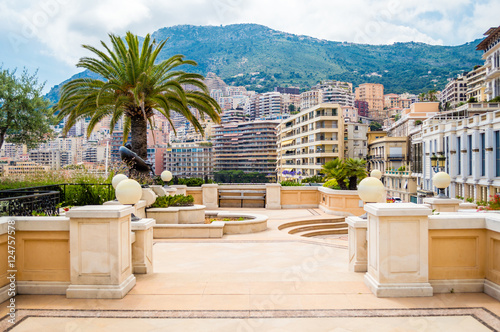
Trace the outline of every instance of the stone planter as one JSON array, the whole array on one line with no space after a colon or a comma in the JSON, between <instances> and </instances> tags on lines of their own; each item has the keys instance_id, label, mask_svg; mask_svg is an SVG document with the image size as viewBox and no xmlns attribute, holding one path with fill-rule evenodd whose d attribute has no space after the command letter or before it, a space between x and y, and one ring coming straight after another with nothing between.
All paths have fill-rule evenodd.
<instances>
[{"instance_id":1,"label":"stone planter","mask_svg":"<svg viewBox=\"0 0 500 332\"><path fill-rule=\"evenodd\" d=\"M200 224L204 223L205 213L205 205L193 205L195 206L181 207L155 208L151 208L147 209L147 217L155 219L157 224Z\"/></svg>"}]
</instances>

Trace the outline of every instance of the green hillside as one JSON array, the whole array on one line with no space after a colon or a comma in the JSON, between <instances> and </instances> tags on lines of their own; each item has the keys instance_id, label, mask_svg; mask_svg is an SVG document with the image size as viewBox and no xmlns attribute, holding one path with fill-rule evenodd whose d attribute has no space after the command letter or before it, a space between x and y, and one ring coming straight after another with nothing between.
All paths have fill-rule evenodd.
<instances>
[{"instance_id":1,"label":"green hillside","mask_svg":"<svg viewBox=\"0 0 500 332\"><path fill-rule=\"evenodd\" d=\"M383 83L387 92L399 93L406 92L418 93L432 89L440 89L446 84L446 80L483 63L480 52L474 50L479 40L458 46L435 46L422 43L398 43L391 45L366 45L328 41L281 32L257 24L238 24L226 26L194 26L186 25L164 28L152 33L157 40L170 38L159 58L165 59L174 54L184 54L188 58L198 62L197 72L204 74L210 71L215 73L229 84L246 86L250 89L260 92L272 90L276 86L300 86L304 90L322 80L333 79L353 82L355 86L365 82Z\"/></svg>"}]
</instances>

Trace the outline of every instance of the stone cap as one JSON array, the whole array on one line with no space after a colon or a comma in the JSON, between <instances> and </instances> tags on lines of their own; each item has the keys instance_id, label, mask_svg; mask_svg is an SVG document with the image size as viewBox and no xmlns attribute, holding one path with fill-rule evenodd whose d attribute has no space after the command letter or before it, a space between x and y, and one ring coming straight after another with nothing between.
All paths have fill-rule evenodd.
<instances>
[{"instance_id":1,"label":"stone cap","mask_svg":"<svg viewBox=\"0 0 500 332\"><path fill-rule=\"evenodd\" d=\"M345 218L345 222L350 226L354 227L355 228L367 228L367 220L357 216L350 216Z\"/></svg>"},{"instance_id":2,"label":"stone cap","mask_svg":"<svg viewBox=\"0 0 500 332\"><path fill-rule=\"evenodd\" d=\"M220 185L216 184L203 184L201 185L202 189L204 187L213 187L211 188L215 187L216 188Z\"/></svg>"},{"instance_id":3,"label":"stone cap","mask_svg":"<svg viewBox=\"0 0 500 332\"><path fill-rule=\"evenodd\" d=\"M430 208L420 205L412 203L369 203L364 205L364 210L373 215L378 216L424 216L431 215L432 211Z\"/></svg>"},{"instance_id":4,"label":"stone cap","mask_svg":"<svg viewBox=\"0 0 500 332\"><path fill-rule=\"evenodd\" d=\"M154 226L156 223L155 219L149 218L143 218L137 221L131 222L131 230L133 231L142 230L146 230Z\"/></svg>"},{"instance_id":5,"label":"stone cap","mask_svg":"<svg viewBox=\"0 0 500 332\"><path fill-rule=\"evenodd\" d=\"M145 207L146 207L147 202L144 200L139 200L137 204L135 204L135 208L138 209ZM103 203L103 205L109 206L116 205L122 205L118 200L114 200L112 201L108 201ZM132 206L130 205L125 205L128 206Z\"/></svg>"},{"instance_id":6,"label":"stone cap","mask_svg":"<svg viewBox=\"0 0 500 332\"><path fill-rule=\"evenodd\" d=\"M130 215L135 212L135 208L130 205L90 205L86 206L73 208L66 212L66 217L73 218L91 218L95 219L114 218L121 218Z\"/></svg>"},{"instance_id":7,"label":"stone cap","mask_svg":"<svg viewBox=\"0 0 500 332\"><path fill-rule=\"evenodd\" d=\"M442 198L426 198L422 201L425 203L427 203L433 205L459 205L464 202L461 201L463 200L448 198L450 199Z\"/></svg>"}]
</instances>

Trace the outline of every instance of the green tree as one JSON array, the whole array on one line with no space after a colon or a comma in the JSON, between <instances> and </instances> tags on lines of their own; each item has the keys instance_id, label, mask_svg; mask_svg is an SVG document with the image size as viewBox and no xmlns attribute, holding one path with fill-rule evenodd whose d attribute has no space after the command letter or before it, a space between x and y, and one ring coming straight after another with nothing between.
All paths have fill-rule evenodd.
<instances>
[{"instance_id":1,"label":"green tree","mask_svg":"<svg viewBox=\"0 0 500 332\"><path fill-rule=\"evenodd\" d=\"M335 179L342 190L346 190L348 189L345 181L348 177L346 166L343 160L336 158L326 163L322 166L323 172L327 179Z\"/></svg>"},{"instance_id":2,"label":"green tree","mask_svg":"<svg viewBox=\"0 0 500 332\"><path fill-rule=\"evenodd\" d=\"M61 90L61 98L57 107L59 120L67 118L64 134L72 127L78 119L90 117L87 134L89 135L97 123L107 116L111 117L110 132L120 119L124 119L124 141L131 132L132 150L145 160L147 156L147 125L152 125L154 110L158 111L170 121L172 111L181 114L193 125L196 130L203 133L203 128L191 108L197 110L201 120L206 114L215 122L219 122L220 107L214 99L210 97L202 75L185 72L178 67L184 65L197 66L196 62L184 59L184 55L175 55L159 63L154 63L167 40L158 43L147 34L142 43L142 48L137 36L128 31L124 39L110 33L111 47L101 42L106 51L101 51L94 47L86 45L82 46L92 52L96 57L82 57L76 67L84 68L100 75L104 79L94 79L84 78L72 80L64 85Z\"/></svg>"},{"instance_id":3,"label":"green tree","mask_svg":"<svg viewBox=\"0 0 500 332\"><path fill-rule=\"evenodd\" d=\"M372 132L373 131L378 131L382 129L382 125L380 123L373 121L369 124L369 127Z\"/></svg>"},{"instance_id":4,"label":"green tree","mask_svg":"<svg viewBox=\"0 0 500 332\"><path fill-rule=\"evenodd\" d=\"M365 178L367 175L366 164L366 160L361 159L357 158L350 158L345 161L345 169L346 169L349 182L349 190L356 190L358 182Z\"/></svg>"},{"instance_id":5,"label":"green tree","mask_svg":"<svg viewBox=\"0 0 500 332\"><path fill-rule=\"evenodd\" d=\"M20 76L16 77L16 71L5 70L0 67L0 149L3 145L4 141L13 143L26 144L29 148L33 148L50 138L52 131L50 126L53 122L52 113L49 106L50 102L43 98L42 91L44 84L38 83L37 74L30 75L25 69Z\"/></svg>"}]
</instances>

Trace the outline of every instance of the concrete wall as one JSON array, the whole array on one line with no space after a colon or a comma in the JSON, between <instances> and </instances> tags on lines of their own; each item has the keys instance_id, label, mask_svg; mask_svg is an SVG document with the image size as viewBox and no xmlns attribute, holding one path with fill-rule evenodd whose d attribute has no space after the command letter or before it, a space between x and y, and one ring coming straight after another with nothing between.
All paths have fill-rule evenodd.
<instances>
[{"instance_id":1,"label":"concrete wall","mask_svg":"<svg viewBox=\"0 0 500 332\"><path fill-rule=\"evenodd\" d=\"M201 187L187 187L186 191L186 195L192 195L194 199L194 204L199 204L199 205L203 204L203 196Z\"/></svg>"}]
</instances>

